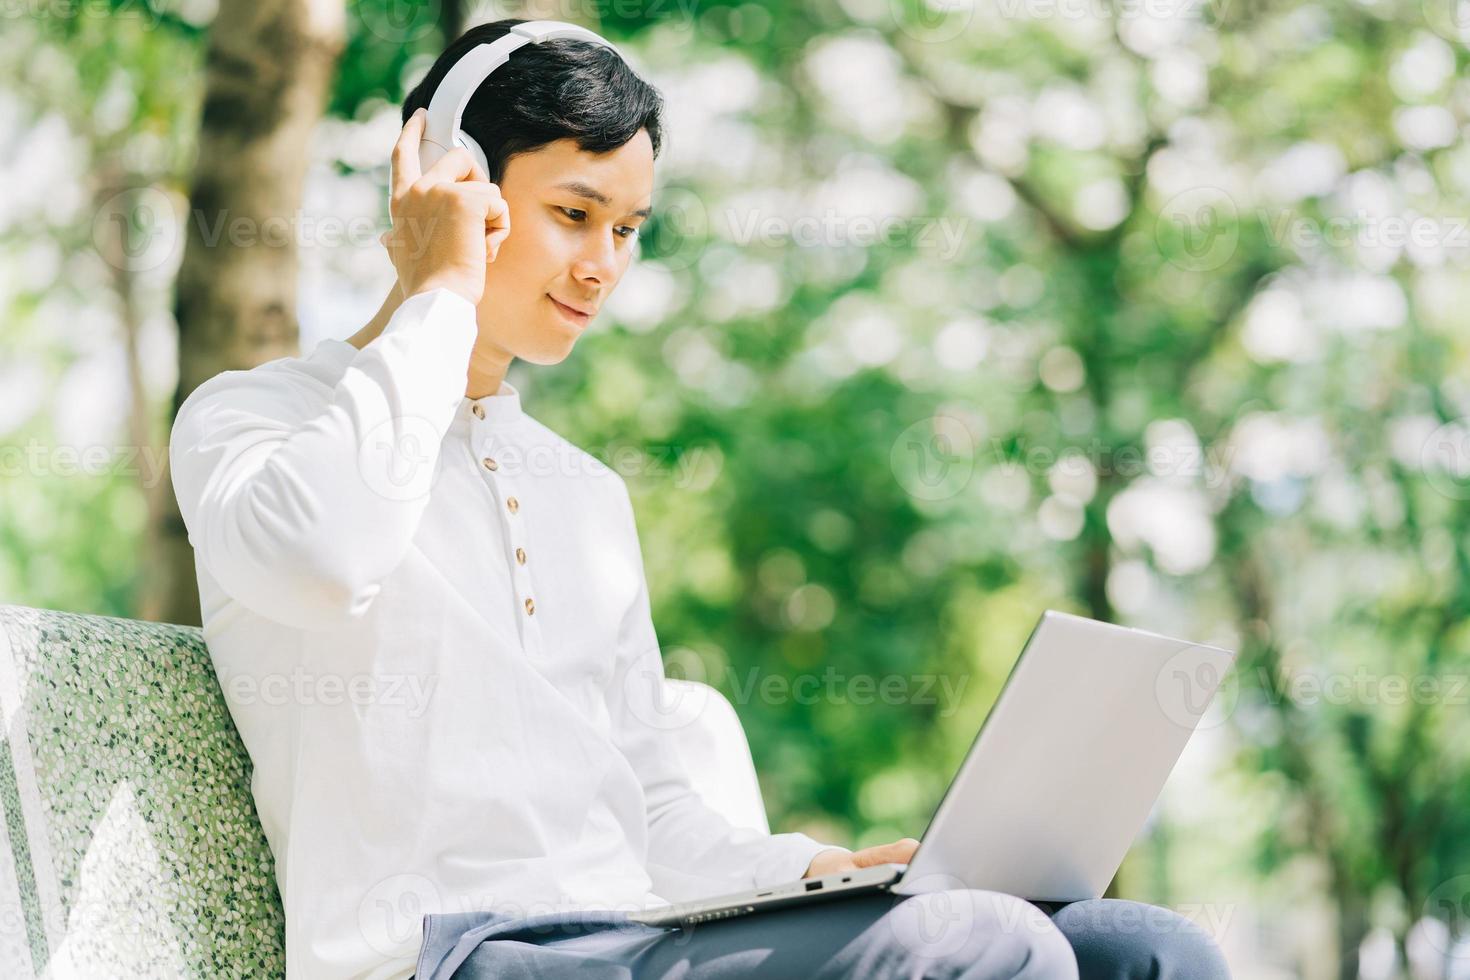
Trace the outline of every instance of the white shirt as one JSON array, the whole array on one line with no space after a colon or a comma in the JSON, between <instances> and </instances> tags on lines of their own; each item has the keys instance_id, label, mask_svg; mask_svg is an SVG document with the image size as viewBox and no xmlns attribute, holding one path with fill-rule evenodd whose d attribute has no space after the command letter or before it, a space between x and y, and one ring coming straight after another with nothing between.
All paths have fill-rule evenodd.
<instances>
[{"instance_id":1,"label":"white shirt","mask_svg":"<svg viewBox=\"0 0 1470 980\"><path fill-rule=\"evenodd\" d=\"M649 906L798 879L823 844L799 833L771 834L733 826L695 794L655 701L663 673L630 498L621 476L526 414L514 386L474 401L463 394L477 327L471 303L442 288L405 301L379 336L360 351L343 340L324 340L310 354L217 375L194 391L179 409L170 444L171 475L196 557L204 636L234 719L253 762L252 791L274 859L285 912L288 980L407 977L415 967L424 913L490 910L520 914Z\"/></svg>"}]
</instances>

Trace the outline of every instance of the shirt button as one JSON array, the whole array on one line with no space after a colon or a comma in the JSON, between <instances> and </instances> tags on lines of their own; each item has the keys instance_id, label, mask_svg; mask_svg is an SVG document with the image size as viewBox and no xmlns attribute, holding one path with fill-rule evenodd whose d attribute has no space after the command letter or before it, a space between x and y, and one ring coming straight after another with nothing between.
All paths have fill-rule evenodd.
<instances>
[{"instance_id":1,"label":"shirt button","mask_svg":"<svg viewBox=\"0 0 1470 980\"><path fill-rule=\"evenodd\" d=\"M477 418L482 419L485 417L485 411L482 405L477 403L472 406L472 411Z\"/></svg>"},{"instance_id":2,"label":"shirt button","mask_svg":"<svg viewBox=\"0 0 1470 980\"><path fill-rule=\"evenodd\" d=\"M524 565L527 559L526 553L523 548L517 547L515 551L515 555L518 563Z\"/></svg>"},{"instance_id":3,"label":"shirt button","mask_svg":"<svg viewBox=\"0 0 1470 980\"><path fill-rule=\"evenodd\" d=\"M507 498L506 504L511 513L516 513L519 508L519 504L517 498L513 496Z\"/></svg>"},{"instance_id":4,"label":"shirt button","mask_svg":"<svg viewBox=\"0 0 1470 980\"><path fill-rule=\"evenodd\" d=\"M490 471L494 471L498 469L498 464L492 457L485 457L482 461L484 466Z\"/></svg>"},{"instance_id":5,"label":"shirt button","mask_svg":"<svg viewBox=\"0 0 1470 980\"><path fill-rule=\"evenodd\" d=\"M525 599L525 608L528 615L534 614L534 603L533 599L529 597Z\"/></svg>"}]
</instances>

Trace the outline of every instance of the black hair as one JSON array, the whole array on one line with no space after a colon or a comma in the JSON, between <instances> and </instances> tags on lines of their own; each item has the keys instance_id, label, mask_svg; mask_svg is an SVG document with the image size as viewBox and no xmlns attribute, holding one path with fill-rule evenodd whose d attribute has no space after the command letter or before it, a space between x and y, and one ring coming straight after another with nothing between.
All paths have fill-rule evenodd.
<instances>
[{"instance_id":1,"label":"black hair","mask_svg":"<svg viewBox=\"0 0 1470 980\"><path fill-rule=\"evenodd\" d=\"M647 129L655 156L660 152L662 97L657 90L637 75L616 51L592 42L565 37L521 46L473 92L462 116L461 127L485 152L492 182L501 182L510 158L565 138L574 139L581 150L594 153L607 153L627 143L642 129ZM418 107L426 107L446 73L470 48L499 39L524 20L511 18L472 27L447 47L418 85L408 95L401 110L404 123Z\"/></svg>"}]
</instances>

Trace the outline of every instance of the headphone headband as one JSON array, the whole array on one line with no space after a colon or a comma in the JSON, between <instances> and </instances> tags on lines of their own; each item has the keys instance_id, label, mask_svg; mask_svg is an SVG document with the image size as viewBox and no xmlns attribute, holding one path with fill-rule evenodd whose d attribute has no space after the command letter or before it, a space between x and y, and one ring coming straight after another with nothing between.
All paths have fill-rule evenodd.
<instances>
[{"instance_id":1,"label":"headphone headband","mask_svg":"<svg viewBox=\"0 0 1470 980\"><path fill-rule=\"evenodd\" d=\"M526 44L561 38L572 38L596 43L617 51L611 43L591 30L561 21L539 20L513 25L505 35L492 42L475 46L456 62L437 87L428 107L425 132L420 144L420 171L425 171L457 145L468 149L488 178L489 170L487 158L475 140L460 130L462 116L470 98L487 77L507 61L512 53Z\"/></svg>"}]
</instances>

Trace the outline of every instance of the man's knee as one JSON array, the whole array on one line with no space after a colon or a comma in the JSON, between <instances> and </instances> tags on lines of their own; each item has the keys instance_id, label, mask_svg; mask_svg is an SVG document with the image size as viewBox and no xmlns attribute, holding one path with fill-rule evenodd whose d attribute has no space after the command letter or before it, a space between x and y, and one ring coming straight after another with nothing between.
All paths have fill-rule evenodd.
<instances>
[{"instance_id":1,"label":"man's knee","mask_svg":"<svg viewBox=\"0 0 1470 980\"><path fill-rule=\"evenodd\" d=\"M1200 926L1171 910L1136 902L1107 899L1072 903L1051 917L1073 948L1082 980L1105 977L1114 980L1229 980L1231 974L1222 954L1208 934Z\"/></svg>"},{"instance_id":2,"label":"man's knee","mask_svg":"<svg viewBox=\"0 0 1470 980\"><path fill-rule=\"evenodd\" d=\"M1018 898L994 892L961 888L928 892L904 898L885 917L894 940L904 949L906 958L916 965L924 964L924 977L943 977L955 980L998 980L1017 977L1026 980L1076 980L1077 964L1066 938L1039 908Z\"/></svg>"}]
</instances>

